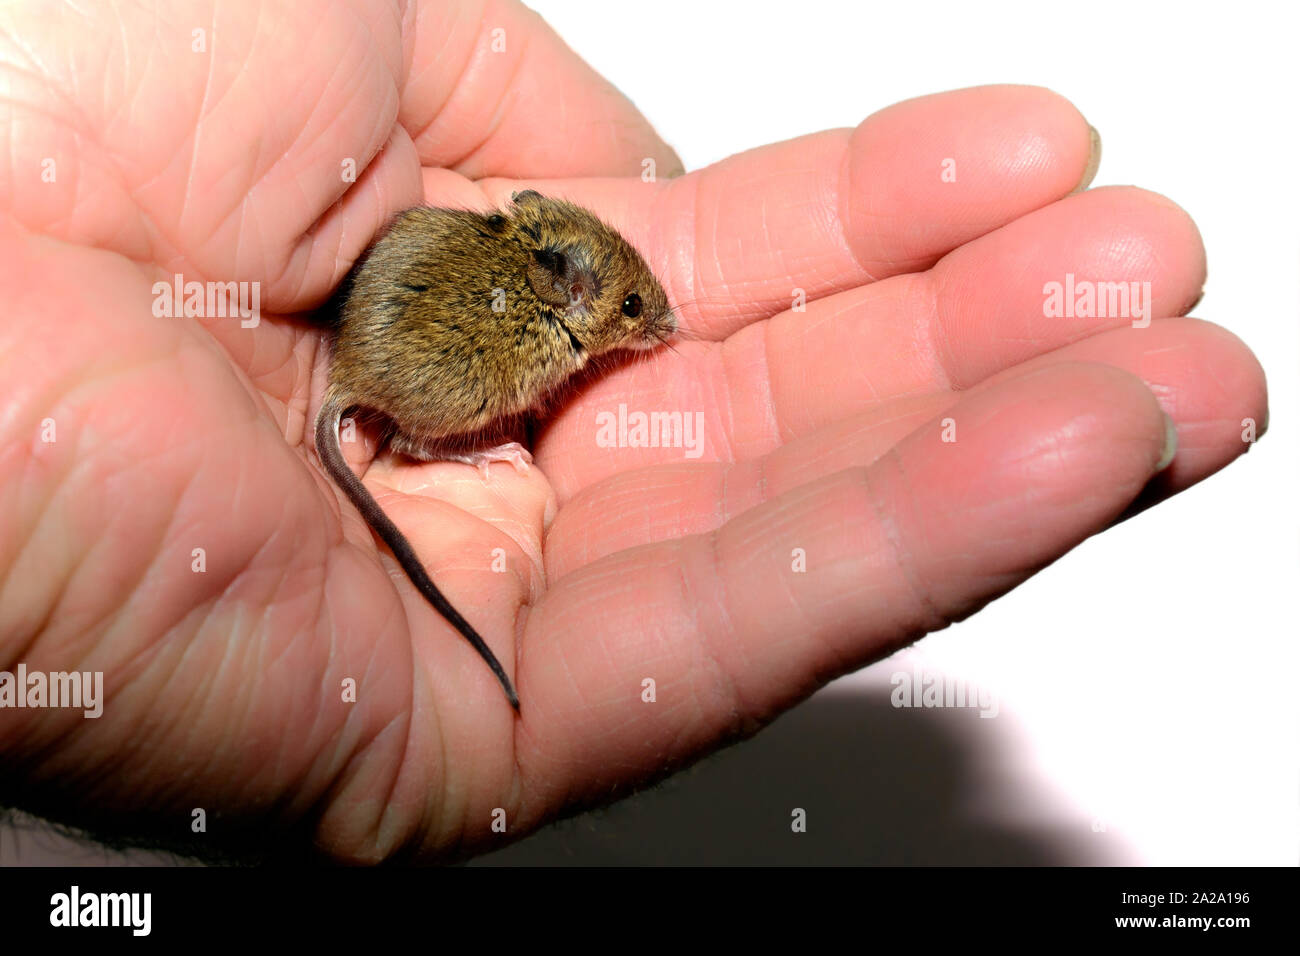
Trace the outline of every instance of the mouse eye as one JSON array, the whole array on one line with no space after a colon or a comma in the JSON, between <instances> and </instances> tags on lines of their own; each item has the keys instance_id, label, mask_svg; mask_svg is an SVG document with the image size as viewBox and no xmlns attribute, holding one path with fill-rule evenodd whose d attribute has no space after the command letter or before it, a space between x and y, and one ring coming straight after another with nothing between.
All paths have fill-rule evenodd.
<instances>
[{"instance_id":1,"label":"mouse eye","mask_svg":"<svg viewBox=\"0 0 1300 956\"><path fill-rule=\"evenodd\" d=\"M502 214L493 214L488 217L487 222L490 227L495 230L498 231L505 227L507 220Z\"/></svg>"},{"instance_id":2,"label":"mouse eye","mask_svg":"<svg viewBox=\"0 0 1300 956\"><path fill-rule=\"evenodd\" d=\"M642 301L640 296L634 292L627 295L622 304L622 312L626 317L635 318L640 315L642 308Z\"/></svg>"}]
</instances>

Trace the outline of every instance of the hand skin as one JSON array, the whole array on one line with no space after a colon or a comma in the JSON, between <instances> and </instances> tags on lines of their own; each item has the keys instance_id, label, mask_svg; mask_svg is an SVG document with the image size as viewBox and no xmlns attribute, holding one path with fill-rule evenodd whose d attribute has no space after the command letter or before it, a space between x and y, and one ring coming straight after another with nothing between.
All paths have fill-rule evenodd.
<instances>
[{"instance_id":1,"label":"hand skin","mask_svg":"<svg viewBox=\"0 0 1300 956\"><path fill-rule=\"evenodd\" d=\"M1182 317L1198 299L1206 272L1201 239L1185 212L1136 187L1075 192L1090 162L1088 124L1069 102L1041 88L989 87L924 97L878 112L859 125L764 147L689 174L631 104L577 59L534 14L511 4L168 3L156 13L137 5L8 5L0 13L5 95L0 374L0 669L104 671L106 703L98 721L67 710L0 710L0 801L118 842L170 846L206 857L448 861L498 847L569 811L615 798L756 729L827 682L973 612L1134 508L1177 493L1244 454L1241 419L1267 420L1263 372L1247 348L1220 327ZM525 476L498 465L485 485L471 466L375 459L365 478L455 604L473 621L515 678L524 707L517 720L481 659L415 592L318 467L308 427L325 385L326 343L309 318L390 214L417 203L490 207L525 185L587 204L621 228L659 271L693 338L587 382L549 412L534 445L538 467ZM1151 282L1155 320L1044 318L1043 284L1066 276ZM260 281L262 321L154 317L152 285L179 272L188 280ZM618 407L703 413L705 452L597 447L595 415ZM1159 475L1168 415L1177 427L1177 456ZM207 810L207 832L191 833L193 808ZM659 182L639 180L645 157L656 160ZM493 28L505 28L506 52L490 53ZM956 182L941 181L943 158L956 158ZM344 159L356 159L358 181L340 180ZM794 548L806 552L807 573L791 572ZM508 573L492 572L493 549L504 549ZM492 832L494 808L504 809L509 832ZM791 311L794 288L806 290L807 311ZM656 681L656 703L641 701L644 678Z\"/></svg>"}]
</instances>

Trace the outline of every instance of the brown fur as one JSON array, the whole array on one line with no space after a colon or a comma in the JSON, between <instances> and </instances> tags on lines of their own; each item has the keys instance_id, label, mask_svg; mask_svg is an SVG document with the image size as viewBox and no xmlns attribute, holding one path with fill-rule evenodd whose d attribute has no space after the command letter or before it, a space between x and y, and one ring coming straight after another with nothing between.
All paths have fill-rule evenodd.
<instances>
[{"instance_id":1,"label":"brown fur","mask_svg":"<svg viewBox=\"0 0 1300 956\"><path fill-rule=\"evenodd\" d=\"M409 543L346 464L339 443L339 422L344 413L359 407L381 413L391 420L390 445L398 452L425 459L435 458L441 441L480 433L485 427L538 406L544 397L594 357L619 348L646 349L662 343L677 327L663 289L635 248L586 209L529 191L516 195L508 213L489 214L417 206L399 215L349 278L341 305L326 398L316 423L316 446L325 468L392 552L421 594L466 638L490 666L517 711L520 703L508 675L484 640L435 586ZM638 315L625 315L624 304L633 293L641 299Z\"/></svg>"},{"instance_id":2,"label":"brown fur","mask_svg":"<svg viewBox=\"0 0 1300 956\"><path fill-rule=\"evenodd\" d=\"M356 273L342 311L330 375L332 398L341 404L370 408L383 413L416 443L475 432L501 419L527 411L593 357L618 348L654 347L676 329L663 288L633 246L581 206L528 193L519 194L506 215L420 207L402 212ZM567 268L563 275L537 261L537 253L562 255ZM632 319L621 312L629 293L641 296L642 314ZM565 301L566 278L582 287L576 305Z\"/></svg>"}]
</instances>

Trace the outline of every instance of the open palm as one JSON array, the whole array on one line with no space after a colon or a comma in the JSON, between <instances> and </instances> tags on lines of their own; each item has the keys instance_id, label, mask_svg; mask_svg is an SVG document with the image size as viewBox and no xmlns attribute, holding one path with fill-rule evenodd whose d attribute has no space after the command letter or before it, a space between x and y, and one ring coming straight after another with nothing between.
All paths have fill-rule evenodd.
<instances>
[{"instance_id":1,"label":"open palm","mask_svg":"<svg viewBox=\"0 0 1300 956\"><path fill-rule=\"evenodd\" d=\"M58 709L0 711L0 765L8 802L104 834L220 852L446 859L494 847L574 807L608 799L754 729L825 682L974 611L1134 507L1184 489L1243 453L1241 420L1266 417L1262 371L1232 335L1184 315L1205 279L1201 240L1186 214L1160 196L1127 187L1072 194L1089 165L1089 127L1072 105L1040 88L989 87L909 101L846 129L763 148L689 175L627 101L579 62L532 13L508 4L356 4L169 4L164 18L133 8L9 7L0 15L0 60L6 97L0 372L0 669L103 671L108 700L98 721ZM390 214L415 203L493 208L524 185L589 205L640 246L678 304L690 339L580 384L541 424L529 474L377 457L365 479L439 582L514 675L524 708L517 719L482 660L422 600L318 468L308 426L324 391L325 339L310 317ZM1043 285L1067 276L1151 284L1153 320L1045 317ZM184 280L259 282L262 319L156 317L153 283ZM677 447L606 447L596 417L623 406L702 420L702 455ZM1163 472L1168 416L1177 428L1178 454ZM207 831L193 833L194 808L207 811ZM361 442L349 451L363 464L376 449Z\"/></svg>"}]
</instances>

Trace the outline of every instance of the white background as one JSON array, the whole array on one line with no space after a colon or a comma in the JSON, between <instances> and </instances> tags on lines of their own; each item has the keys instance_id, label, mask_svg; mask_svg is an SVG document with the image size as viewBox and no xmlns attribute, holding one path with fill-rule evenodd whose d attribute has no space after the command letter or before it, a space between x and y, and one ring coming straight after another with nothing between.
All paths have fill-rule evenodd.
<instances>
[{"instance_id":1,"label":"white background","mask_svg":"<svg viewBox=\"0 0 1300 956\"><path fill-rule=\"evenodd\" d=\"M751 741L610 810L561 824L485 862L807 862L1293 864L1297 861L1297 661L1294 598L1297 578L1296 435L1300 244L1297 240L1296 22L1288 4L1090 3L719 3L667 0L644 4L539 0L534 4L578 52L634 99L692 170L743 149L829 127L850 126L894 101L947 89L1002 81L1045 85L1069 97L1102 133L1105 154L1095 185L1134 183L1160 191L1188 209L1203 233L1211 266L1206 294L1195 314L1230 327L1252 347L1268 371L1272 413L1269 434L1251 453L1211 480L1085 544L1003 600L907 652L834 684ZM889 676L916 661L997 692L1000 716L982 721L972 711L897 711L888 705ZM809 833L793 838L788 826L791 805L809 809ZM65 862L94 863L99 854L83 850Z\"/></svg>"},{"instance_id":2,"label":"white background","mask_svg":"<svg viewBox=\"0 0 1300 956\"><path fill-rule=\"evenodd\" d=\"M1196 315L1225 325L1246 341L1266 367L1272 411L1268 436L1248 455L1201 485L1087 543L985 611L896 657L836 683L754 740L634 803L541 837L499 859L687 860L804 860L785 840L752 833L749 847L718 801L735 801L801 772L848 791L838 812L895 814L889 821L833 821L840 845L812 857L830 862L1126 862L1152 864L1296 864L1298 849L1296 586L1298 557L1296 417L1300 256L1295 13L1288 4L835 2L723 3L665 0L645 5L539 0L533 4L577 52L631 97L692 170L747 148L831 127L850 126L895 101L946 89L1000 82L1045 85L1070 98L1103 136L1103 162L1094 185L1137 184L1170 196L1196 219L1208 250L1209 280ZM890 675L919 661L997 692L1001 714L988 721L966 712L887 711ZM877 703L855 712L836 695L866 695ZM828 824L811 810L809 837ZM793 757L803 743L817 748L818 757ZM895 732L905 739L896 748L878 738ZM894 828L916 839L890 840ZM699 814L713 805L713 825Z\"/></svg>"}]
</instances>

